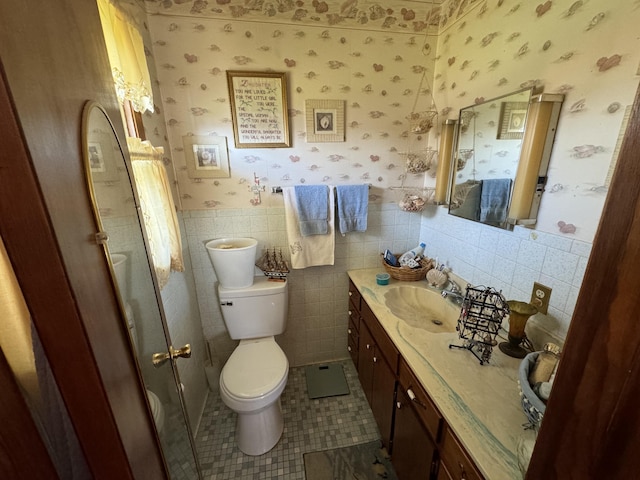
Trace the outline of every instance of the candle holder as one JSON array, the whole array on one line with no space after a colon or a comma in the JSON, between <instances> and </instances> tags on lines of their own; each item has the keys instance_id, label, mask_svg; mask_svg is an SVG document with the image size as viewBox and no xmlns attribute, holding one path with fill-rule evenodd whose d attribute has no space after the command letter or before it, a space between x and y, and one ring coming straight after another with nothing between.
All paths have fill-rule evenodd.
<instances>
[{"instance_id":1,"label":"candle holder","mask_svg":"<svg viewBox=\"0 0 640 480\"><path fill-rule=\"evenodd\" d=\"M509 321L508 342L503 342L498 345L500 350L507 355L516 358L523 358L533 350L530 342L527 338L525 332L525 326L530 316L539 312L535 306L525 302L510 300L507 302L510 311L509 316Z\"/></svg>"}]
</instances>

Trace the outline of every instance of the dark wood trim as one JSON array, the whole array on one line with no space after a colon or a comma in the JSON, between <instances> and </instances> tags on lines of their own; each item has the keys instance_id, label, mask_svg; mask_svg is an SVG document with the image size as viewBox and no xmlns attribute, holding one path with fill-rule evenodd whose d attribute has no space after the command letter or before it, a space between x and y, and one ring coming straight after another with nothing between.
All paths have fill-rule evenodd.
<instances>
[{"instance_id":1,"label":"dark wood trim","mask_svg":"<svg viewBox=\"0 0 640 480\"><path fill-rule=\"evenodd\" d=\"M2 385L2 393L0 397L0 423L2 427L0 431L0 467L3 477L14 479L46 479L55 480L59 478L22 395L2 350L0 350L0 385Z\"/></svg>"},{"instance_id":2,"label":"dark wood trim","mask_svg":"<svg viewBox=\"0 0 640 480\"><path fill-rule=\"evenodd\" d=\"M96 3L79 0L61 0L53 2L7 0L0 2L0 54L3 76L0 86L0 231L21 289L90 469L95 479L167 479L166 469L128 337L127 327L120 311L103 248L91 237L97 230L86 183L82 150L81 112L88 99L100 102L109 113L120 138L125 136L113 86Z\"/></svg>"},{"instance_id":3,"label":"dark wood trim","mask_svg":"<svg viewBox=\"0 0 640 480\"><path fill-rule=\"evenodd\" d=\"M640 471L640 408L637 403L640 395L640 267L640 89L635 102L602 215L566 342L562 358L526 479L617 479L636 478Z\"/></svg>"},{"instance_id":4,"label":"dark wood trim","mask_svg":"<svg viewBox=\"0 0 640 480\"><path fill-rule=\"evenodd\" d=\"M31 165L11 102L2 70L0 77L0 130L4 133L0 145L0 232L43 345L91 469L96 477L100 471L108 478L133 478L100 377L67 277L40 190Z\"/></svg>"}]
</instances>

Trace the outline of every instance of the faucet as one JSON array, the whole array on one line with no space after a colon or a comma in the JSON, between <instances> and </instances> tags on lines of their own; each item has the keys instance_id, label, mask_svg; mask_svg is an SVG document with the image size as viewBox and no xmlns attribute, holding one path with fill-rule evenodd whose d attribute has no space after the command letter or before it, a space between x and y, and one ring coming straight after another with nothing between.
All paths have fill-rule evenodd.
<instances>
[{"instance_id":1,"label":"faucet","mask_svg":"<svg viewBox=\"0 0 640 480\"><path fill-rule=\"evenodd\" d=\"M443 289L441 293L442 297L448 299L457 305L462 305L464 298L461 288L454 282L451 279L450 281L451 286L450 286L449 290Z\"/></svg>"}]
</instances>

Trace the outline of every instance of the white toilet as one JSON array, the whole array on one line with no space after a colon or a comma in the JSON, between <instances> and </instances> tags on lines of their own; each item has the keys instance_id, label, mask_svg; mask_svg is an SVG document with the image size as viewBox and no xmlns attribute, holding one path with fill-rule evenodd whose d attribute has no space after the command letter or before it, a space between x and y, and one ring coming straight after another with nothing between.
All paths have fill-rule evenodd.
<instances>
[{"instance_id":1,"label":"white toilet","mask_svg":"<svg viewBox=\"0 0 640 480\"><path fill-rule=\"evenodd\" d=\"M273 282L264 277L255 277L253 284L245 288L225 288L218 285L218 293L224 321L231 338L241 341L223 367L220 377L220 394L224 403L238 414L236 433L238 448L247 455L260 455L272 449L277 443L283 431L284 425L280 401L280 397L286 385L289 366L286 356L273 337L284 332L287 317L288 287L286 282Z\"/></svg>"}]
</instances>

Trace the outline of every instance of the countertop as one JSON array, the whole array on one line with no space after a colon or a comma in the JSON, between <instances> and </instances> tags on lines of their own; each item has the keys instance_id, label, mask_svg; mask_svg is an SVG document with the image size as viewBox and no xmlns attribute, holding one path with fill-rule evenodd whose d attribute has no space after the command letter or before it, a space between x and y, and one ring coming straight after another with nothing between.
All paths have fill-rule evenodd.
<instances>
[{"instance_id":1,"label":"countertop","mask_svg":"<svg viewBox=\"0 0 640 480\"><path fill-rule=\"evenodd\" d=\"M450 344L462 345L457 333L430 333L422 329L412 327L394 315L385 304L384 294L395 287L406 285L428 289L426 280L407 282L390 279L389 285L377 285L375 275L383 271L379 268L348 271L348 275L435 403L438 409L487 480L511 480L522 478L516 455L518 439L524 437L531 439L535 438L535 433L522 427L527 421L521 407L517 381L520 359L508 357L495 346L489 363L482 365L470 351L463 349L449 349ZM498 343L505 340L497 337Z\"/></svg>"}]
</instances>

